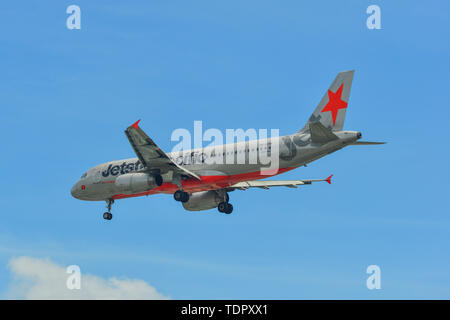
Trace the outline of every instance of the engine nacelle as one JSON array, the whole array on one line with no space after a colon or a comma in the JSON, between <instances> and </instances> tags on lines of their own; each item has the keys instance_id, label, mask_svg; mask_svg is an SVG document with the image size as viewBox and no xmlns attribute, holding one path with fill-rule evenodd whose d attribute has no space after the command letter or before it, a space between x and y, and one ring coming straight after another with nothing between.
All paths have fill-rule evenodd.
<instances>
[{"instance_id":1,"label":"engine nacelle","mask_svg":"<svg viewBox=\"0 0 450 320\"><path fill-rule=\"evenodd\" d=\"M189 211L198 211L211 209L217 207L219 203L223 201L223 198L219 196L219 194L215 191L204 191L202 192L198 192L194 193L190 196L188 201L182 204L184 208Z\"/></svg>"},{"instance_id":2,"label":"engine nacelle","mask_svg":"<svg viewBox=\"0 0 450 320\"><path fill-rule=\"evenodd\" d=\"M115 186L122 192L126 194L130 194L134 193L147 191L157 187L161 185L162 181L161 176L154 176L144 173L130 173L124 174L116 178L115 182Z\"/></svg>"}]
</instances>

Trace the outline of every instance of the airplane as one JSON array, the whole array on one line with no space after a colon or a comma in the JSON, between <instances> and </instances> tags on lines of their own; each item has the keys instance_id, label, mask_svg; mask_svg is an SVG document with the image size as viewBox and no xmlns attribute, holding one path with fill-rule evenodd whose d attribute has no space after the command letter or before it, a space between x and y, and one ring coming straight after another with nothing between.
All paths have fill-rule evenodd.
<instances>
[{"instance_id":1,"label":"airplane","mask_svg":"<svg viewBox=\"0 0 450 320\"><path fill-rule=\"evenodd\" d=\"M360 141L362 134L358 131L344 131L343 127L354 74L353 70L338 73L304 127L294 134L268 139L236 142L218 146L211 146L178 152L166 153L160 149L152 139L147 136L139 126L139 120L124 131L137 157L100 164L88 170L74 185L71 190L72 196L80 200L97 201L106 201L107 209L102 218L112 220L111 207L115 200L161 193L172 194L175 200L181 203L186 211L199 211L217 208L220 213L231 214L234 206L229 202L229 192L236 190L245 190L249 188L268 188L282 186L294 188L316 182L324 181L330 184L332 175L325 179L273 180L260 180L269 176L274 176L300 167L350 145L378 145L386 142ZM278 169L269 173L264 171L264 165L260 156L265 151L268 155L278 145ZM238 156L243 157L244 161L236 164ZM225 157L230 157L234 161L224 161ZM204 161L216 159L219 161Z\"/></svg>"}]
</instances>

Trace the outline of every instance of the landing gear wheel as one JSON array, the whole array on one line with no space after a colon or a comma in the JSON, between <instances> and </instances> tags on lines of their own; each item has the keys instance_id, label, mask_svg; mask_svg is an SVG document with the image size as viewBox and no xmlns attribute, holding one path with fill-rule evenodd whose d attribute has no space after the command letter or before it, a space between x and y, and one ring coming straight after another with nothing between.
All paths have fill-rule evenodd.
<instances>
[{"instance_id":1,"label":"landing gear wheel","mask_svg":"<svg viewBox=\"0 0 450 320\"><path fill-rule=\"evenodd\" d=\"M190 196L189 195L187 192L183 192L183 196L181 200L182 203L184 203L188 202Z\"/></svg>"},{"instance_id":2,"label":"landing gear wheel","mask_svg":"<svg viewBox=\"0 0 450 320\"><path fill-rule=\"evenodd\" d=\"M225 202L220 202L218 206L218 211L222 213L224 213L227 207L227 203Z\"/></svg>"},{"instance_id":3,"label":"landing gear wheel","mask_svg":"<svg viewBox=\"0 0 450 320\"><path fill-rule=\"evenodd\" d=\"M182 191L178 190L173 194L174 199L177 201L181 201L182 197Z\"/></svg>"},{"instance_id":4,"label":"landing gear wheel","mask_svg":"<svg viewBox=\"0 0 450 320\"><path fill-rule=\"evenodd\" d=\"M189 199L189 194L186 192L179 190L177 190L174 194L174 199L177 201L183 202L184 203L188 201Z\"/></svg>"},{"instance_id":5,"label":"landing gear wheel","mask_svg":"<svg viewBox=\"0 0 450 320\"><path fill-rule=\"evenodd\" d=\"M223 212L226 214L231 214L233 210L233 208L232 204L228 203L227 202L227 207L225 211Z\"/></svg>"},{"instance_id":6,"label":"landing gear wheel","mask_svg":"<svg viewBox=\"0 0 450 320\"><path fill-rule=\"evenodd\" d=\"M106 212L103 214L103 218L106 220L111 220L112 218L112 214L110 212Z\"/></svg>"},{"instance_id":7,"label":"landing gear wheel","mask_svg":"<svg viewBox=\"0 0 450 320\"><path fill-rule=\"evenodd\" d=\"M228 214L232 213L233 209L233 207L230 203L226 202L220 202L218 206L218 211L223 213Z\"/></svg>"}]
</instances>

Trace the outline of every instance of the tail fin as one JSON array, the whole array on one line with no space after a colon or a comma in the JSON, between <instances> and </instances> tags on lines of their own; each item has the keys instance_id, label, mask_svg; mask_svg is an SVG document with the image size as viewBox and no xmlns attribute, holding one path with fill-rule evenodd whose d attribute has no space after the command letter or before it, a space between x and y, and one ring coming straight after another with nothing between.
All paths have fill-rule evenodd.
<instances>
[{"instance_id":1,"label":"tail fin","mask_svg":"<svg viewBox=\"0 0 450 320\"><path fill-rule=\"evenodd\" d=\"M354 69L349 71L341 72L340 71L330 86L327 92L325 93L320 102L306 124L300 132L305 132L309 130L309 123L320 122L325 127L333 131L342 131L346 113L347 104L349 100L351 87L354 73Z\"/></svg>"}]
</instances>

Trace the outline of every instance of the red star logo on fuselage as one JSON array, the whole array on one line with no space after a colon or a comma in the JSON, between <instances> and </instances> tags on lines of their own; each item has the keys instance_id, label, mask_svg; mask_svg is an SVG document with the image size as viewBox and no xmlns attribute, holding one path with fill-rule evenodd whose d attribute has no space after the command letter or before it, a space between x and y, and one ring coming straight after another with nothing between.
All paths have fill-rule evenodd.
<instances>
[{"instance_id":1,"label":"red star logo on fuselage","mask_svg":"<svg viewBox=\"0 0 450 320\"><path fill-rule=\"evenodd\" d=\"M334 126L339 109L343 109L347 108L347 102L343 101L341 98L342 93L344 84L343 83L335 93L330 90L328 90L328 94L329 100L321 112L325 112L330 111L332 116L333 123L333 127Z\"/></svg>"}]
</instances>

